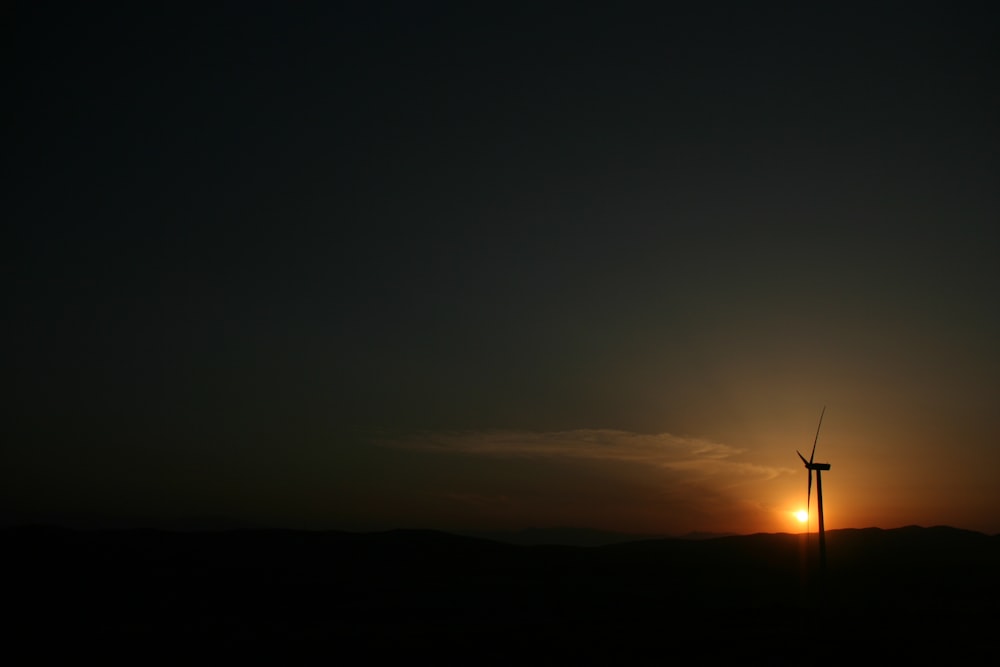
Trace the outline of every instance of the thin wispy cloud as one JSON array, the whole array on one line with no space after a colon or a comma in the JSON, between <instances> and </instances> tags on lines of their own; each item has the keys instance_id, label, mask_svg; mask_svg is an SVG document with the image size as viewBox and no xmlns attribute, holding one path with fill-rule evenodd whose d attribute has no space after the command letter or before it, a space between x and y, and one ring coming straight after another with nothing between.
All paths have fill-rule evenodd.
<instances>
[{"instance_id":1,"label":"thin wispy cloud","mask_svg":"<svg viewBox=\"0 0 1000 667\"><path fill-rule=\"evenodd\" d=\"M702 438L679 436L667 433L647 434L608 429L576 429L559 431L502 430L432 432L378 440L381 445L433 453L503 458L536 458L589 460L641 464L684 473L694 477L723 476L733 482L766 480L791 471L787 469L770 467L743 460L744 449Z\"/></svg>"}]
</instances>

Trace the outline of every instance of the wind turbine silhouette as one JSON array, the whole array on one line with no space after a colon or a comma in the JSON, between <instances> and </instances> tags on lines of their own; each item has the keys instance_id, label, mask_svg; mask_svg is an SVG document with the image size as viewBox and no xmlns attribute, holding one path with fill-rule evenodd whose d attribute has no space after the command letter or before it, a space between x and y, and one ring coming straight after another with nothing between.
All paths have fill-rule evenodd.
<instances>
[{"instance_id":1,"label":"wind turbine silhouette","mask_svg":"<svg viewBox=\"0 0 1000 667\"><path fill-rule=\"evenodd\" d=\"M830 463L814 463L814 457L819 434L826 406L823 406L811 454L808 461L797 449L796 452L808 471L807 504L807 514L810 509L813 470L816 474L818 505L818 526L821 572L826 570L825 528L824 523L821 472L831 468Z\"/></svg>"}]
</instances>

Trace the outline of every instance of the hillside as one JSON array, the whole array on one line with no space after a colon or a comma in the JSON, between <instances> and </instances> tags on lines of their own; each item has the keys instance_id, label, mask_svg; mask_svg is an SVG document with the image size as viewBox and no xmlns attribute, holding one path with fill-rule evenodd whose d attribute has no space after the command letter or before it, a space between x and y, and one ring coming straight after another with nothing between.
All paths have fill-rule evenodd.
<instances>
[{"instance_id":1,"label":"hillside","mask_svg":"<svg viewBox=\"0 0 1000 667\"><path fill-rule=\"evenodd\" d=\"M863 644L894 655L980 651L1000 614L1000 538L946 527L830 531L828 537L830 567L825 584L807 568L815 559L800 535L765 534L697 540L657 539L595 547L521 546L430 531L394 531L379 533L252 531L181 533L154 531L85 532L50 528L7 529L0 538L11 572L8 600L16 611L18 635L54 649L67 646L59 637L76 646L212 647L232 651L265 646L278 650L331 643L360 646L373 651L480 651L489 645L495 658L513 653L606 655L655 650L658 646L771 661L791 660L820 631L830 637L832 657Z\"/></svg>"}]
</instances>

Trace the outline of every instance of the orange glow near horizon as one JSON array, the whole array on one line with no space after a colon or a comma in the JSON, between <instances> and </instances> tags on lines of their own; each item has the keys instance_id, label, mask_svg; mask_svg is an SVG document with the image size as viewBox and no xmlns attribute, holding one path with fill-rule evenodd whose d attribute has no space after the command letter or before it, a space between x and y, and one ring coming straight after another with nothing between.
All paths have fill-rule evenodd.
<instances>
[{"instance_id":1,"label":"orange glow near horizon","mask_svg":"<svg viewBox=\"0 0 1000 667\"><path fill-rule=\"evenodd\" d=\"M808 512L804 510L799 510L794 513L795 518L801 523L806 523L808 519Z\"/></svg>"}]
</instances>

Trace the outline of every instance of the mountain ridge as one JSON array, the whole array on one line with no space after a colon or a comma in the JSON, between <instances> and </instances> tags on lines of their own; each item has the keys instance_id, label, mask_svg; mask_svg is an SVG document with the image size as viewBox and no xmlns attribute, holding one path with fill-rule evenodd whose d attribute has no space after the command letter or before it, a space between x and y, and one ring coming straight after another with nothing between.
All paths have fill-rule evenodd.
<instances>
[{"instance_id":1,"label":"mountain ridge","mask_svg":"<svg viewBox=\"0 0 1000 667\"><path fill-rule=\"evenodd\" d=\"M26 526L0 530L0 544L12 573L7 591L10 608L18 611L11 637L33 637L42 644L54 636L71 638L70 646L108 636L128 645L246 646L265 640L284 647L297 642L433 651L452 646L464 660L486 647L508 646L507 658L549 654L618 657L624 646L656 651L665 637L675 645L737 657L756 650L769 662L793 660L790 646L808 649L812 618L822 617L833 636L851 638L835 656L850 657L849 646L885 641L877 631L888 614L916 637L953 637L965 647L992 635L988 629L1000 614L1000 537L948 527L840 529L827 532L829 569L825 577L818 572L815 534L762 533L705 539L661 538L592 546L520 545L432 530L405 529L374 532L267 530L176 532L152 530L87 530ZM923 658L927 647L914 642L901 653ZM895 656L902 649L886 644Z\"/></svg>"}]
</instances>

